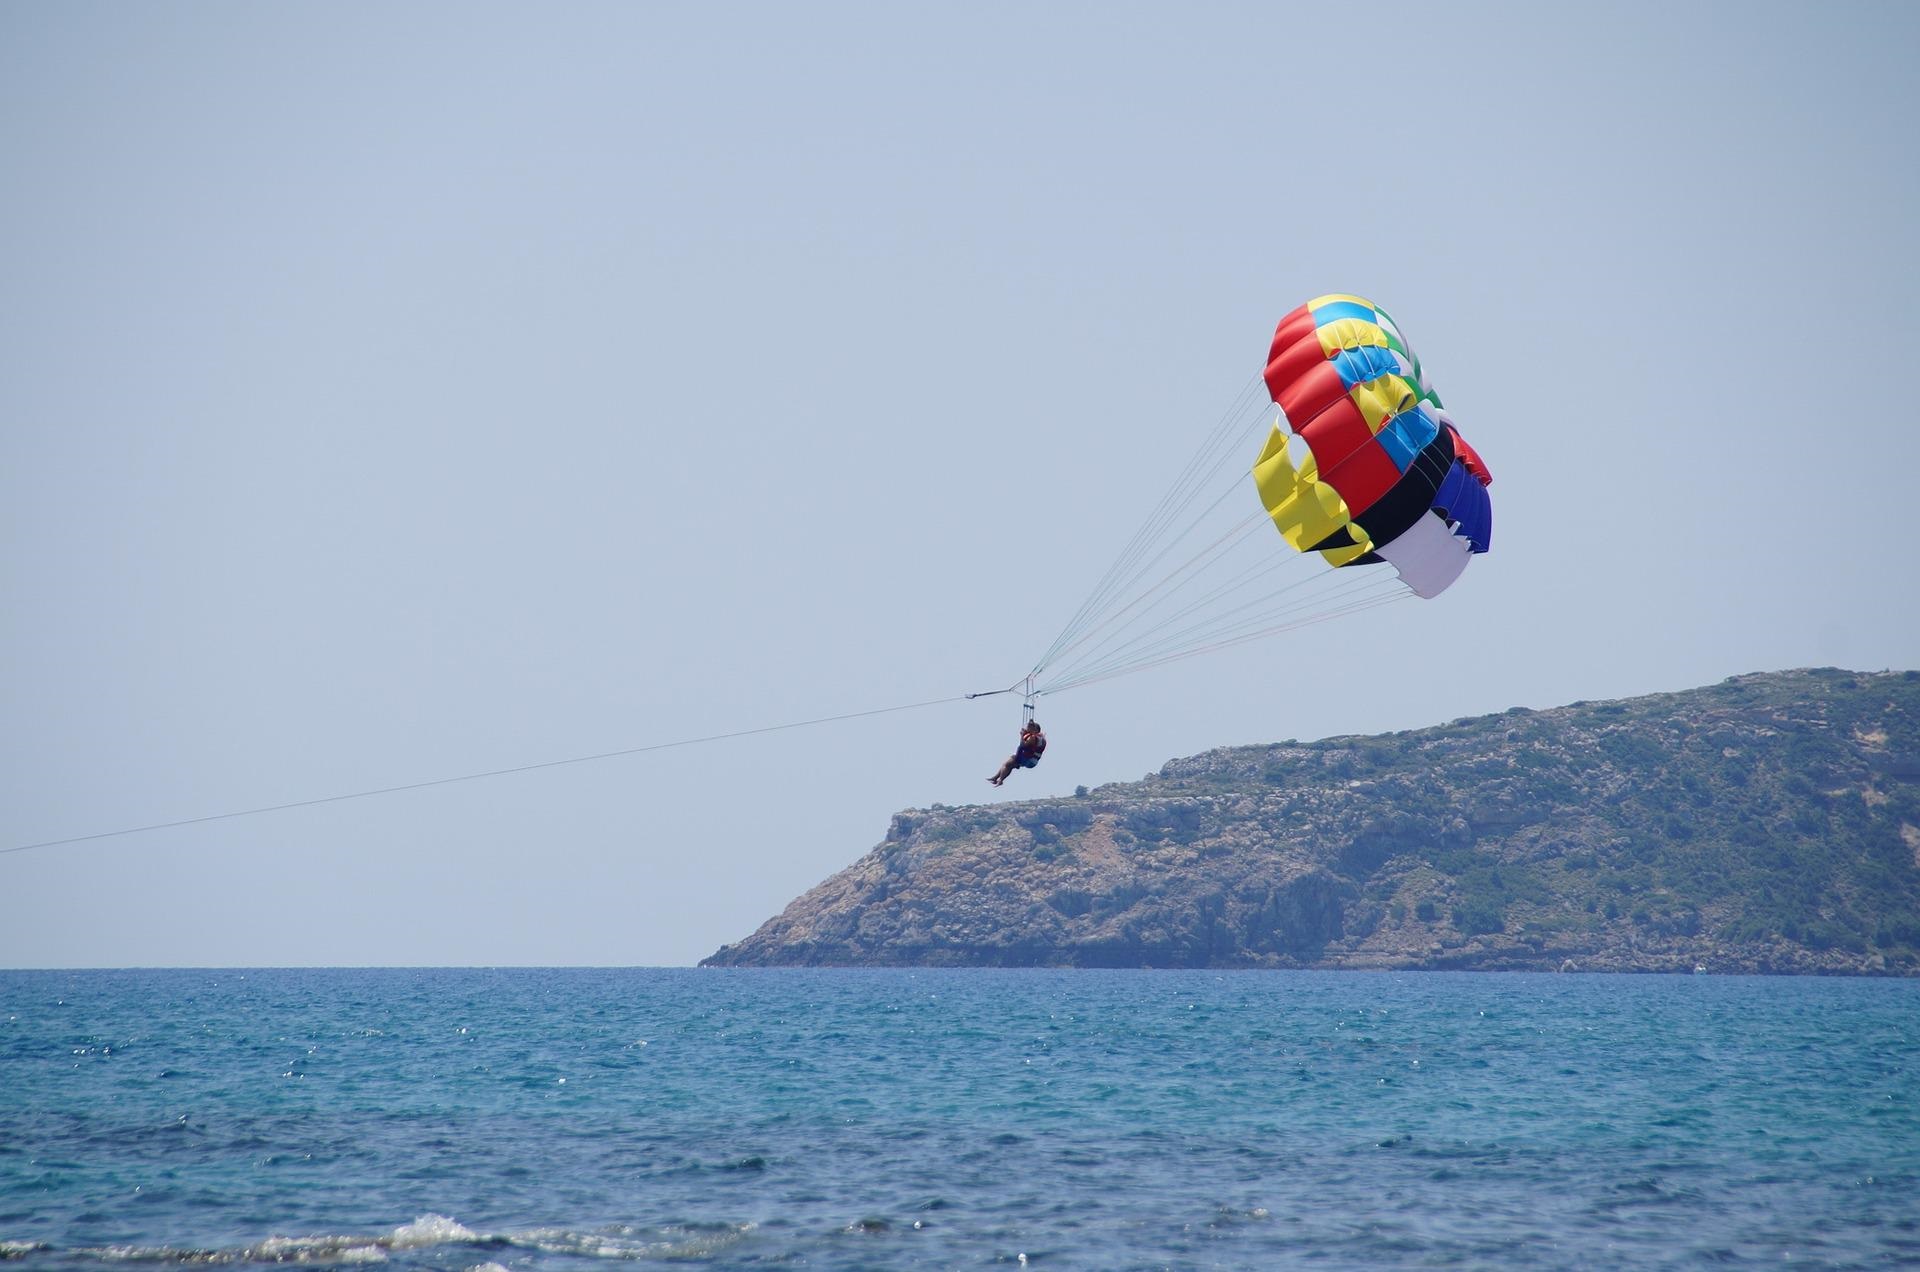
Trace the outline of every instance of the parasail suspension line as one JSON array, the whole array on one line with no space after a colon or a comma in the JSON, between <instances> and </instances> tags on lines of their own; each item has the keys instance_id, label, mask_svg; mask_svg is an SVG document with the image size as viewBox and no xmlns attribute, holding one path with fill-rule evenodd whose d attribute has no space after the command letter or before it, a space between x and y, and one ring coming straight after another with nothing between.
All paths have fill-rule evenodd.
<instances>
[{"instance_id":1,"label":"parasail suspension line","mask_svg":"<svg viewBox=\"0 0 1920 1272\"><path fill-rule=\"evenodd\" d=\"M1018 683L1003 689L855 711L736 730L456 775L145 824L0 848L0 855L5 855L158 831L396 794L648 753L837 723L955 703L959 701L1022 691L1024 684Z\"/></svg>"}]
</instances>

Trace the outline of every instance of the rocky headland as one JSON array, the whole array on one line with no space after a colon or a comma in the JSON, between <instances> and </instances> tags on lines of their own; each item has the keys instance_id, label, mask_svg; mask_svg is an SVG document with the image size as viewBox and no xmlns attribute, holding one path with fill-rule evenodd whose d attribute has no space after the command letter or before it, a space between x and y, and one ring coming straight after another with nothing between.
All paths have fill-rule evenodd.
<instances>
[{"instance_id":1,"label":"rocky headland","mask_svg":"<svg viewBox=\"0 0 1920 1272\"><path fill-rule=\"evenodd\" d=\"M1920 974L1920 672L1861 673L1824 669L1748 675L1691 691L1480 717L1402 733L1222 749L1170 762L1157 774L1052 800L899 812L880 845L702 965L1213 967Z\"/></svg>"}]
</instances>

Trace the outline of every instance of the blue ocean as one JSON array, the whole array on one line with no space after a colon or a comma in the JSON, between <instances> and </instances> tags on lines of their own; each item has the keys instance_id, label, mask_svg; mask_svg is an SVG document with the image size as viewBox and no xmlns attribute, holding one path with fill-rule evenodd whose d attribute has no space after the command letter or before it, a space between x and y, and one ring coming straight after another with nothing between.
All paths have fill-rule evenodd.
<instances>
[{"instance_id":1,"label":"blue ocean","mask_svg":"<svg viewBox=\"0 0 1920 1272\"><path fill-rule=\"evenodd\" d=\"M0 1258L26 1272L177 1265L381 1265L438 1272L586 1272L626 1264L854 1269L1001 1265L1070 1268L1677 1268L1707 1265L1872 1268L1920 1265L1920 982L1880 980L1552 975L1023 971L357 970L0 972Z\"/></svg>"}]
</instances>

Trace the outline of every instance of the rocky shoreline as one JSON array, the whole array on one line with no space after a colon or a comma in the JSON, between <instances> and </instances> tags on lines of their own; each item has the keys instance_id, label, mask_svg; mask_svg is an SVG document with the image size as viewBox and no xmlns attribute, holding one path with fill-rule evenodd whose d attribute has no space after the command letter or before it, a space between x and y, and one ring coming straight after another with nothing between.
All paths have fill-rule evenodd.
<instances>
[{"instance_id":1,"label":"rocky shoreline","mask_svg":"<svg viewBox=\"0 0 1920 1272\"><path fill-rule=\"evenodd\" d=\"M1683 693L1495 715L1391 735L1223 749L1171 762L1150 778L1047 801L900 812L878 846L702 965L1209 967L1920 975L1920 674L1821 670L1758 674Z\"/></svg>"}]
</instances>

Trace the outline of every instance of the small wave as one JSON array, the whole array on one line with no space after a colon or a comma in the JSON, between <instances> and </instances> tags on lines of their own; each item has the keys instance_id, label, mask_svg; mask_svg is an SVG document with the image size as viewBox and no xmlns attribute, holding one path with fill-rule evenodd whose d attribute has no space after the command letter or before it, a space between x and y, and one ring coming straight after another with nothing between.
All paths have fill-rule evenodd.
<instances>
[{"instance_id":1,"label":"small wave","mask_svg":"<svg viewBox=\"0 0 1920 1272\"><path fill-rule=\"evenodd\" d=\"M1698 1206L1704 1198L1699 1191L1688 1187L1665 1184L1650 1176L1618 1181L1608 1186L1603 1194L1592 1199L1587 1208L1590 1214L1609 1214L1648 1207L1673 1206Z\"/></svg>"},{"instance_id":2,"label":"small wave","mask_svg":"<svg viewBox=\"0 0 1920 1272\"><path fill-rule=\"evenodd\" d=\"M539 1229L507 1238L516 1247L536 1250L542 1253L617 1260L700 1259L717 1253L740 1241L755 1225L749 1224L687 1223L644 1229L621 1226L586 1232L563 1229Z\"/></svg>"},{"instance_id":3,"label":"small wave","mask_svg":"<svg viewBox=\"0 0 1920 1272\"><path fill-rule=\"evenodd\" d=\"M385 1261L386 1248L379 1238L337 1236L316 1236L300 1238L271 1237L255 1246L240 1251L235 1259L217 1259L222 1262L230 1261L292 1263L368 1263Z\"/></svg>"},{"instance_id":4,"label":"small wave","mask_svg":"<svg viewBox=\"0 0 1920 1272\"><path fill-rule=\"evenodd\" d=\"M221 1266L258 1264L330 1266L387 1262L391 1252L412 1252L445 1246L469 1246L519 1249L584 1258L628 1261L707 1258L737 1243L753 1228L753 1224L669 1224L647 1229L617 1227L588 1232L561 1228L537 1229L515 1234L480 1234L448 1216L429 1213L382 1235L347 1235L271 1236L253 1245L220 1249L122 1245L75 1248L68 1253L110 1263L153 1263ZM0 1259L19 1259L55 1248L39 1242L0 1241ZM502 1264L491 1261L475 1264L468 1272L509 1272Z\"/></svg>"},{"instance_id":5,"label":"small wave","mask_svg":"<svg viewBox=\"0 0 1920 1272\"><path fill-rule=\"evenodd\" d=\"M389 1251L412 1251L447 1245L478 1245L501 1244L501 1239L479 1234L447 1216L428 1213L381 1236L341 1236L273 1237L242 1252L241 1261L286 1263L375 1263L387 1260Z\"/></svg>"},{"instance_id":6,"label":"small wave","mask_svg":"<svg viewBox=\"0 0 1920 1272\"><path fill-rule=\"evenodd\" d=\"M114 1246L78 1248L73 1253L109 1262L154 1262L220 1265L253 1263L335 1265L385 1262L391 1250L416 1250L445 1245L507 1245L506 1239L479 1234L447 1216L428 1214L383 1235L339 1235L271 1236L252 1246L222 1249L197 1249L166 1246Z\"/></svg>"},{"instance_id":7,"label":"small wave","mask_svg":"<svg viewBox=\"0 0 1920 1272\"><path fill-rule=\"evenodd\" d=\"M468 1244L480 1242L485 1239L449 1217L438 1215L426 1215L396 1229L390 1238L393 1248L411 1249L447 1244Z\"/></svg>"},{"instance_id":8,"label":"small wave","mask_svg":"<svg viewBox=\"0 0 1920 1272\"><path fill-rule=\"evenodd\" d=\"M240 1252L225 1252L214 1250L198 1250L164 1246L151 1247L123 1245L97 1247L79 1247L72 1254L93 1258L105 1262L144 1262L215 1263L236 1261Z\"/></svg>"}]
</instances>

